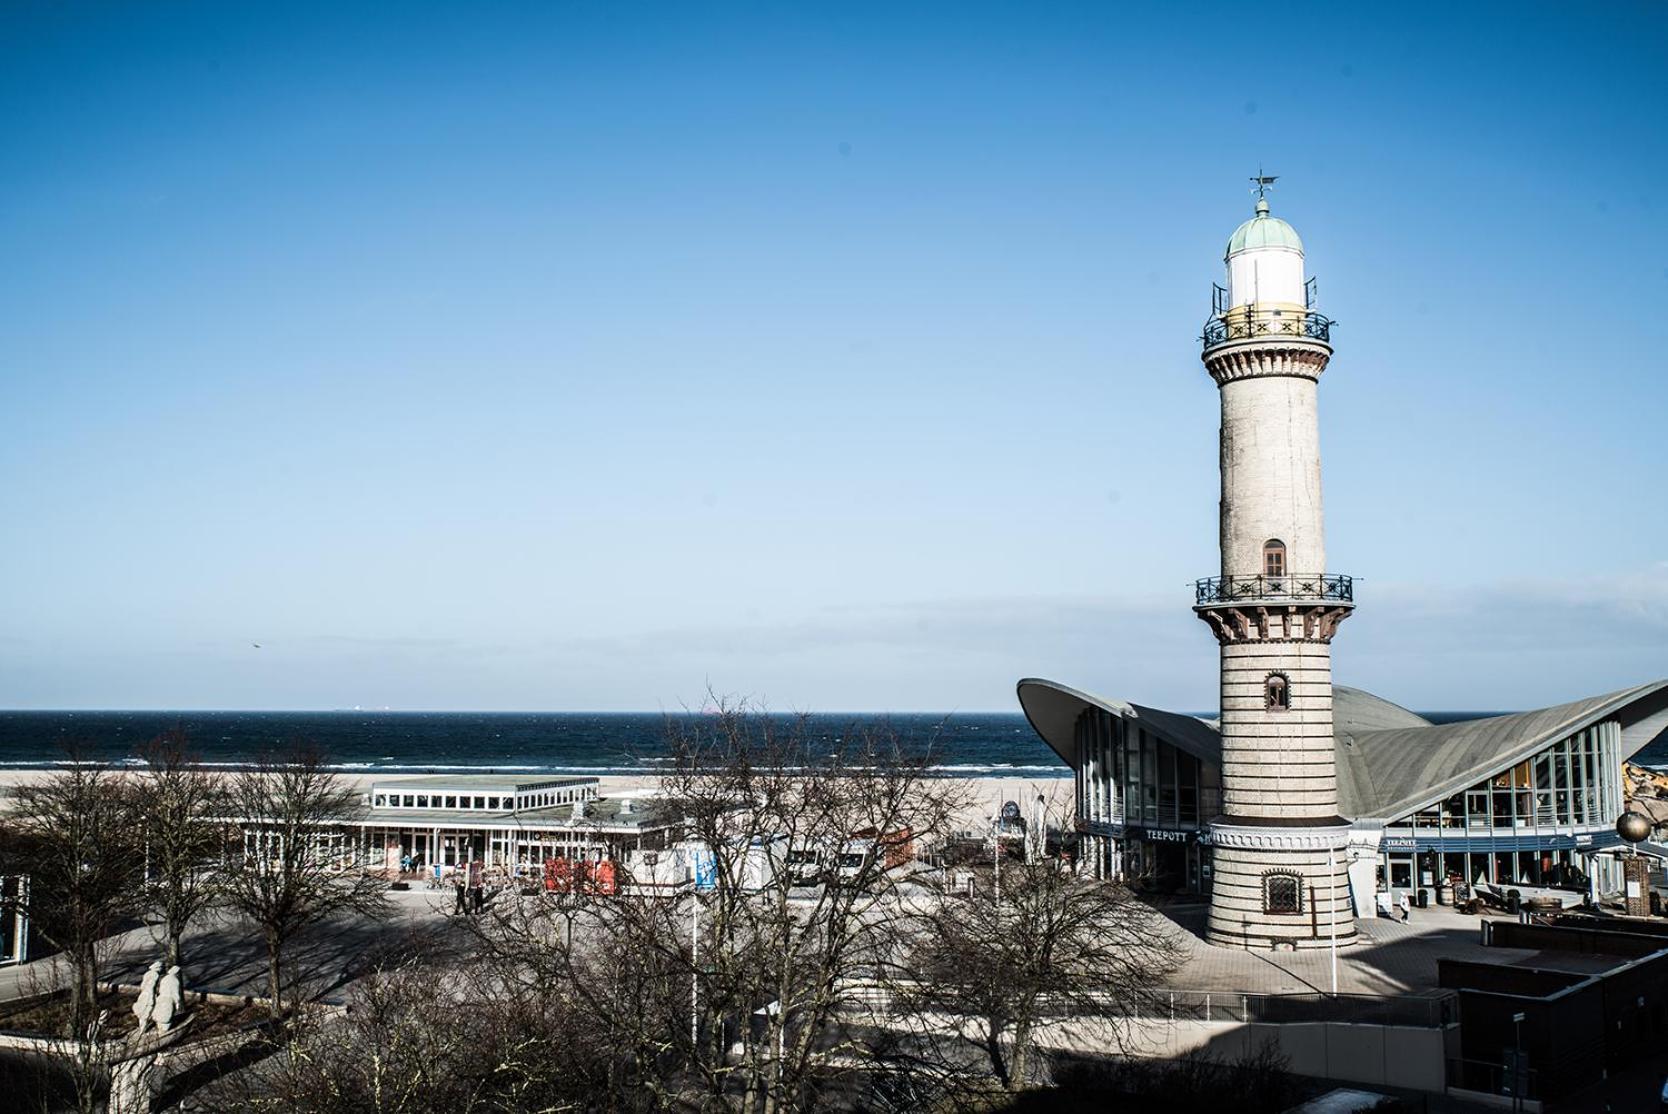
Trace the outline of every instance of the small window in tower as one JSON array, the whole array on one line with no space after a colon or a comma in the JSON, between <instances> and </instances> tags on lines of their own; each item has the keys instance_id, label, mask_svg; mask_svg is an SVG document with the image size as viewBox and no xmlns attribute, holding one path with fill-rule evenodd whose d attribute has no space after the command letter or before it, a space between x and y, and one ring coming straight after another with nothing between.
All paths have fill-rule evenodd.
<instances>
[{"instance_id":1,"label":"small window in tower","mask_svg":"<svg viewBox=\"0 0 1668 1114\"><path fill-rule=\"evenodd\" d=\"M1264 912L1268 914L1300 914L1302 910L1302 879L1294 873L1280 872L1271 872L1263 876L1263 896Z\"/></svg>"},{"instance_id":2,"label":"small window in tower","mask_svg":"<svg viewBox=\"0 0 1668 1114\"><path fill-rule=\"evenodd\" d=\"M1284 674L1272 673L1265 679L1265 708L1270 711L1286 711L1290 709L1290 691L1289 680Z\"/></svg>"},{"instance_id":3,"label":"small window in tower","mask_svg":"<svg viewBox=\"0 0 1668 1114\"><path fill-rule=\"evenodd\" d=\"M1263 546L1264 576L1281 577L1286 576L1286 549L1284 543L1277 539L1271 539Z\"/></svg>"}]
</instances>

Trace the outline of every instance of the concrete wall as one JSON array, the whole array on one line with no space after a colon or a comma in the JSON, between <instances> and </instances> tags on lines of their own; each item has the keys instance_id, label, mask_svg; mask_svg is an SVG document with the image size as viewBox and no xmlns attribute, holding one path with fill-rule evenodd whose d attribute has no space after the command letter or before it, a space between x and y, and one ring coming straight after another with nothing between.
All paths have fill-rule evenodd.
<instances>
[{"instance_id":1,"label":"concrete wall","mask_svg":"<svg viewBox=\"0 0 1668 1114\"><path fill-rule=\"evenodd\" d=\"M1459 1027L1434 1028L1364 1025L1335 1022L1285 1023L1244 1023L1221 1021L1153 1021L1135 1035L1137 1054L1156 1058L1175 1057L1194 1051L1206 1051L1220 1059L1232 1059L1252 1052L1271 1039L1290 1060L1290 1071L1306 1076L1440 1093L1445 1090L1445 1060L1459 1055Z\"/></svg>"}]
</instances>

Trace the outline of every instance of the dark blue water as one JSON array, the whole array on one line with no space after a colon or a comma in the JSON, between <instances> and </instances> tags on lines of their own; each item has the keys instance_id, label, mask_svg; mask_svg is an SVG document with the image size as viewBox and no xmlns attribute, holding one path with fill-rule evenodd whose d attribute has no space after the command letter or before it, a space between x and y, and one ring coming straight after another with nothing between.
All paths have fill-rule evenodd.
<instances>
[{"instance_id":1,"label":"dark blue water","mask_svg":"<svg viewBox=\"0 0 1668 1114\"><path fill-rule=\"evenodd\" d=\"M0 767L41 767L63 761L71 745L85 758L117 763L136 763L139 748L165 731L183 728L193 751L206 763L235 767L266 751L299 741L317 745L339 769L399 772L462 770L547 773L626 774L650 772L665 755L666 718L659 714L537 713L247 712L0 711ZM934 765L947 772L976 776L1064 776L1069 772L1018 713L984 714L816 715L808 723L813 739L830 741L867 727L886 724L914 754L930 746ZM1423 713L1437 723L1497 714L1479 712ZM1668 764L1668 750L1657 745L1635 759L1646 764Z\"/></svg>"},{"instance_id":2,"label":"dark blue water","mask_svg":"<svg viewBox=\"0 0 1668 1114\"><path fill-rule=\"evenodd\" d=\"M191 750L205 763L233 766L300 740L317 746L342 770L417 772L454 770L628 774L650 772L666 753L667 720L660 714L537 713L249 712L12 712L0 712L0 767L36 767L65 761L69 746L84 758L117 763L136 762L139 748L162 733L178 727L186 732ZM994 714L817 715L808 722L811 740L830 742L866 727L887 726L912 754L929 749L933 765L972 776L1011 774L1046 776L1070 773L1018 713Z\"/></svg>"}]
</instances>

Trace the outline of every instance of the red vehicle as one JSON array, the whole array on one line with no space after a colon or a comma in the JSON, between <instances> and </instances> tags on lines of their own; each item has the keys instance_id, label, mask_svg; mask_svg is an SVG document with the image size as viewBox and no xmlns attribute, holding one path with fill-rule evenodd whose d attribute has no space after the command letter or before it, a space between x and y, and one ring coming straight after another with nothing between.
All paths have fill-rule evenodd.
<instances>
[{"instance_id":1,"label":"red vehicle","mask_svg":"<svg viewBox=\"0 0 1668 1114\"><path fill-rule=\"evenodd\" d=\"M593 861L552 858L544 863L545 889L549 892L612 895L618 893L618 869L612 860Z\"/></svg>"}]
</instances>

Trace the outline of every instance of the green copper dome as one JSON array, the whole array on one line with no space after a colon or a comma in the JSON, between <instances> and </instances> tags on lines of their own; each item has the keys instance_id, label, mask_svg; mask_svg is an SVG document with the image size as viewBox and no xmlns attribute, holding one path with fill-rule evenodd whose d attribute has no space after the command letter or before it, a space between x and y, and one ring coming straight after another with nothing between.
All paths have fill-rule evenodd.
<instances>
[{"instance_id":1,"label":"green copper dome","mask_svg":"<svg viewBox=\"0 0 1668 1114\"><path fill-rule=\"evenodd\" d=\"M1302 252L1302 243L1296 231L1284 220L1270 216L1267 201L1258 199L1256 216L1240 225L1231 236L1226 254L1230 256L1242 251L1260 248L1286 248Z\"/></svg>"}]
</instances>

